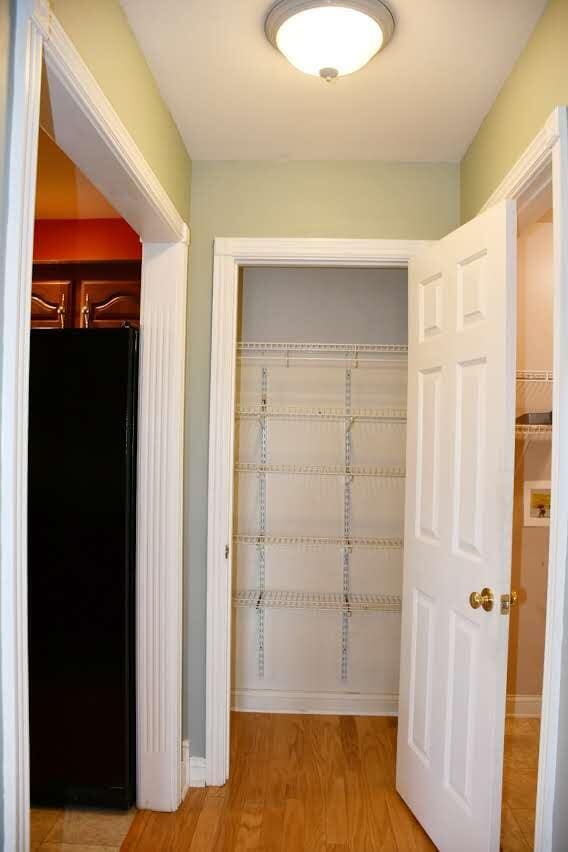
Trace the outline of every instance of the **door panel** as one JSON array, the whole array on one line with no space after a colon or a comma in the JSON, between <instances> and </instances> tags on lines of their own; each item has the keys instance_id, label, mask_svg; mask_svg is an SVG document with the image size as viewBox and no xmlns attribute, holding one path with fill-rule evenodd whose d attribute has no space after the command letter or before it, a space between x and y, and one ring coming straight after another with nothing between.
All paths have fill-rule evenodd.
<instances>
[{"instance_id":1,"label":"door panel","mask_svg":"<svg viewBox=\"0 0 568 852\"><path fill-rule=\"evenodd\" d=\"M120 327L126 322L134 326L139 326L140 308L140 281L93 281L81 280L79 284L76 323L77 327L87 328L105 328Z\"/></svg>"},{"instance_id":2,"label":"door panel","mask_svg":"<svg viewBox=\"0 0 568 852\"><path fill-rule=\"evenodd\" d=\"M505 703L508 619L500 614L499 596L509 592L513 486L515 370L516 211L512 202L496 206L414 258L409 268L409 375L406 503L400 696L396 786L440 850L482 852L499 849L501 783ZM496 598L492 611L471 608L469 594L491 587Z\"/></svg>"},{"instance_id":3,"label":"door panel","mask_svg":"<svg viewBox=\"0 0 568 852\"><path fill-rule=\"evenodd\" d=\"M31 309L31 328L58 328L69 327L72 323L72 281L66 281L52 280L54 281L32 282Z\"/></svg>"}]
</instances>

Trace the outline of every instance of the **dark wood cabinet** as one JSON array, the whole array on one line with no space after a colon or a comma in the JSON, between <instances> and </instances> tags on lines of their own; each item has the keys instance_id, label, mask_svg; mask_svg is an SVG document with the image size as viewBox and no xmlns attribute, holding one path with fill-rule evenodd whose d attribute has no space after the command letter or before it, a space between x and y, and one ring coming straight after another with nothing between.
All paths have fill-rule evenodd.
<instances>
[{"instance_id":1,"label":"dark wood cabinet","mask_svg":"<svg viewBox=\"0 0 568 852\"><path fill-rule=\"evenodd\" d=\"M140 304L140 281L89 281L83 280L78 283L77 313L75 319L75 326L85 328L106 328L121 327L126 321L134 326L139 326Z\"/></svg>"},{"instance_id":2,"label":"dark wood cabinet","mask_svg":"<svg viewBox=\"0 0 568 852\"><path fill-rule=\"evenodd\" d=\"M118 261L114 262L86 262L34 263L32 287L31 322L33 328L107 328L120 327L126 323L138 328L140 316L141 263L137 261Z\"/></svg>"},{"instance_id":3,"label":"dark wood cabinet","mask_svg":"<svg viewBox=\"0 0 568 852\"><path fill-rule=\"evenodd\" d=\"M31 328L60 328L69 327L73 325L72 306L72 293L73 281L52 280L54 281L33 282L31 304Z\"/></svg>"}]
</instances>

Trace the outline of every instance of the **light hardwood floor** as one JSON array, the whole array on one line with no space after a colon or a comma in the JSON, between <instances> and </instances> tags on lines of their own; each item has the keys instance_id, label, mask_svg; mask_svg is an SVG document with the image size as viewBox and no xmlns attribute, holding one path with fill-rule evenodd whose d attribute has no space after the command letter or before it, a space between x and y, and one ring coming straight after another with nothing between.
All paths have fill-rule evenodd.
<instances>
[{"instance_id":1,"label":"light hardwood floor","mask_svg":"<svg viewBox=\"0 0 568 852\"><path fill-rule=\"evenodd\" d=\"M30 852L119 852L121 844L127 835L136 811L112 811L92 808L32 808L30 818Z\"/></svg>"},{"instance_id":2,"label":"light hardwood floor","mask_svg":"<svg viewBox=\"0 0 568 852\"><path fill-rule=\"evenodd\" d=\"M61 852L138 852L231 852L235 850L305 852L371 852L375 850L406 852L436 849L394 790L396 719L390 718L249 714L235 713L232 720L231 780L224 788L192 789L177 814L161 814L141 811L125 814L94 811L39 809L32 810L32 851ZM506 726L501 849L505 852L528 852L533 846L539 731L538 720L508 719Z\"/></svg>"},{"instance_id":3,"label":"light hardwood floor","mask_svg":"<svg viewBox=\"0 0 568 852\"><path fill-rule=\"evenodd\" d=\"M231 754L231 779L224 788L192 789L177 814L138 812L121 852L214 852L253 850L291 852L306 850L370 852L374 850L431 850L435 848L394 789L396 738L396 720L392 718L252 714L234 713L232 719Z\"/></svg>"},{"instance_id":4,"label":"light hardwood floor","mask_svg":"<svg viewBox=\"0 0 568 852\"><path fill-rule=\"evenodd\" d=\"M503 783L503 798L501 844L502 852L527 852L533 848L537 779L540 724L539 719L516 719L508 718L506 722L505 739L505 753Z\"/></svg>"}]
</instances>

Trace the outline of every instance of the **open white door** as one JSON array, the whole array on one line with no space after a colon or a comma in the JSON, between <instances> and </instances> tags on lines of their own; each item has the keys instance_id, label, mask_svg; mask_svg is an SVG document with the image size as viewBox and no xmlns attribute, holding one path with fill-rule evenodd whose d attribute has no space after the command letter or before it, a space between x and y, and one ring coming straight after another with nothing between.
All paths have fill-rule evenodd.
<instances>
[{"instance_id":1,"label":"open white door","mask_svg":"<svg viewBox=\"0 0 568 852\"><path fill-rule=\"evenodd\" d=\"M509 594L514 460L516 284L516 210L513 202L500 203L414 258L409 269L409 368L406 505L400 698L397 761L397 789L442 852L486 852L499 849L508 631L508 618L501 614L501 595ZM495 597L492 609L473 608L469 594L489 588Z\"/></svg>"}]
</instances>

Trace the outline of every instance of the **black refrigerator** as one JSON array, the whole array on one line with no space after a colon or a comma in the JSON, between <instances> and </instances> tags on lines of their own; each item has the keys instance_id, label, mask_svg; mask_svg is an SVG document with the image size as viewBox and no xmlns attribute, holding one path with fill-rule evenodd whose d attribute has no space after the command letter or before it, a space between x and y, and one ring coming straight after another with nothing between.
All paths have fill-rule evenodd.
<instances>
[{"instance_id":1,"label":"black refrigerator","mask_svg":"<svg viewBox=\"0 0 568 852\"><path fill-rule=\"evenodd\" d=\"M61 805L71 803L127 808L135 802L135 593L137 389L138 381L138 330L131 328L114 329L31 330L29 422L28 547L31 801L35 804Z\"/></svg>"}]
</instances>

